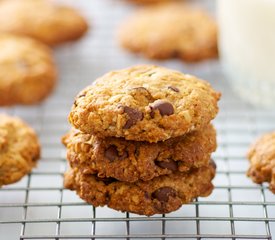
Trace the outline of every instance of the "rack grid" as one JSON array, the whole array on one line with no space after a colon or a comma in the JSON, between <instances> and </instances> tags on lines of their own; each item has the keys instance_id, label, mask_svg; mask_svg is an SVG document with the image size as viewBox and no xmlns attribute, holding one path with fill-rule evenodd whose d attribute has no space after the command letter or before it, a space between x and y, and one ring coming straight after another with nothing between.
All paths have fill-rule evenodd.
<instances>
[{"instance_id":1,"label":"rack grid","mask_svg":"<svg viewBox=\"0 0 275 240\"><path fill-rule=\"evenodd\" d=\"M120 49L115 39L115 32L118 25L123 19L134 7L127 4L121 0L77 0L63 0L79 8L84 13L92 24L90 32L81 42L64 46L55 50L55 55L60 77L58 86L52 97L39 106L7 108L0 110L10 114L20 116L37 130L43 147L42 157L36 169L18 183L3 187L0 191L0 239L6 240L45 239L163 239L271 239L275 234L275 199L266 184L257 185L245 176L248 165L245 155L250 144L258 135L275 129L275 112L253 107L239 99L232 91L221 71L220 63L216 61L210 61L198 64L185 64L177 60L158 62L145 60L141 57L129 54ZM97 77L110 70L123 68L140 63L154 63L176 69L196 75L210 81L213 86L222 92L223 96L220 106L220 114L214 122L218 132L219 147L213 157L217 164L217 174L214 181L215 189L212 195L207 198L200 198L177 211L166 215L157 215L150 218L127 213L117 212L107 208L93 208L78 198L75 193L63 188L63 174L67 166L64 147L60 144L60 138L70 127L66 119L74 98L78 91L90 83ZM201 4L213 11L214 0L192 0L197 4Z\"/></svg>"}]
</instances>

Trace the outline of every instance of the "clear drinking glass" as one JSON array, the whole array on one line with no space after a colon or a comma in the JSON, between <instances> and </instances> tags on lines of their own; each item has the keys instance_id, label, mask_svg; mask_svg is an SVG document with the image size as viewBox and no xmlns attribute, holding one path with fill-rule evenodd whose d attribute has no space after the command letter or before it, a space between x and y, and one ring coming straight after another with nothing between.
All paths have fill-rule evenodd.
<instances>
[{"instance_id":1,"label":"clear drinking glass","mask_svg":"<svg viewBox=\"0 0 275 240\"><path fill-rule=\"evenodd\" d=\"M225 71L232 86L239 94L242 97L248 101L259 106L266 106L275 107L275 0L218 0L218 17L220 29L219 44L222 64Z\"/></svg>"}]
</instances>

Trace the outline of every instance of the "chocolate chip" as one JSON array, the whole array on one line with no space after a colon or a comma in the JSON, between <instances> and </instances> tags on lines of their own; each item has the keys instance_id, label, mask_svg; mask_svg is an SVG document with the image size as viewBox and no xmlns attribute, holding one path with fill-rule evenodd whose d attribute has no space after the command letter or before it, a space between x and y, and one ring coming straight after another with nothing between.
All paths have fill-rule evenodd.
<instances>
[{"instance_id":1,"label":"chocolate chip","mask_svg":"<svg viewBox=\"0 0 275 240\"><path fill-rule=\"evenodd\" d=\"M174 109L172 104L168 102L161 100L159 100L155 102L150 106L152 111L151 111L150 115L152 116L150 117L154 117L154 112L155 110L159 110L159 111L162 117L163 116L167 115L168 116L173 114L174 113Z\"/></svg>"},{"instance_id":2,"label":"chocolate chip","mask_svg":"<svg viewBox=\"0 0 275 240\"><path fill-rule=\"evenodd\" d=\"M155 161L155 164L161 168L166 169L168 169L172 171L176 171L178 169L178 165L177 162L173 161L175 160L170 159L167 161Z\"/></svg>"},{"instance_id":3,"label":"chocolate chip","mask_svg":"<svg viewBox=\"0 0 275 240\"><path fill-rule=\"evenodd\" d=\"M146 199L150 199L150 196L148 192L146 191L144 194L144 195Z\"/></svg>"},{"instance_id":4,"label":"chocolate chip","mask_svg":"<svg viewBox=\"0 0 275 240\"><path fill-rule=\"evenodd\" d=\"M128 157L128 153L126 152L127 151L123 152L120 156L116 146L113 145L109 147L105 152L104 156L111 161L111 162L116 160L117 159L122 160Z\"/></svg>"},{"instance_id":5,"label":"chocolate chip","mask_svg":"<svg viewBox=\"0 0 275 240\"><path fill-rule=\"evenodd\" d=\"M180 90L176 87L172 86L170 86L167 88L175 92L179 92Z\"/></svg>"},{"instance_id":6,"label":"chocolate chip","mask_svg":"<svg viewBox=\"0 0 275 240\"><path fill-rule=\"evenodd\" d=\"M137 122L142 120L143 118L143 113L136 109L130 108L132 107L124 106L119 106L123 108L123 112L127 114L129 118L123 128L125 129L129 129L130 128L137 123Z\"/></svg>"},{"instance_id":7,"label":"chocolate chip","mask_svg":"<svg viewBox=\"0 0 275 240\"><path fill-rule=\"evenodd\" d=\"M113 145L111 146L110 147L106 149L104 156L111 161L112 161L116 160L119 156L118 157L118 152L116 146Z\"/></svg>"},{"instance_id":8,"label":"chocolate chip","mask_svg":"<svg viewBox=\"0 0 275 240\"><path fill-rule=\"evenodd\" d=\"M169 187L163 187L161 188L160 188L154 192L152 193L152 197L162 202L168 202L170 196L171 197L176 197L177 193L173 188Z\"/></svg>"},{"instance_id":9,"label":"chocolate chip","mask_svg":"<svg viewBox=\"0 0 275 240\"><path fill-rule=\"evenodd\" d=\"M117 181L115 178L101 178L96 176L96 180L99 181L105 182L103 183L107 185Z\"/></svg>"}]
</instances>

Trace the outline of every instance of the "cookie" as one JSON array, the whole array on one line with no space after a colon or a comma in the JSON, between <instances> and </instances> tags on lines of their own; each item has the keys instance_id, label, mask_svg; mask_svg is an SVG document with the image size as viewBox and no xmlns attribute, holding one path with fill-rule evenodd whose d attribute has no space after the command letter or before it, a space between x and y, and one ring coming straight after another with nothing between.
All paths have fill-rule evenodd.
<instances>
[{"instance_id":1,"label":"cookie","mask_svg":"<svg viewBox=\"0 0 275 240\"><path fill-rule=\"evenodd\" d=\"M13 183L19 180L24 176L30 172L35 165L40 155L40 147L38 139L34 131L28 125L18 118L0 114L0 186Z\"/></svg>"},{"instance_id":2,"label":"cookie","mask_svg":"<svg viewBox=\"0 0 275 240\"><path fill-rule=\"evenodd\" d=\"M29 36L47 44L52 46L66 42L79 39L87 31L88 27L86 20L74 9L64 6L54 4L50 1L46 0L2 0L0 3L0 32L5 32Z\"/></svg>"},{"instance_id":3,"label":"cookie","mask_svg":"<svg viewBox=\"0 0 275 240\"><path fill-rule=\"evenodd\" d=\"M215 92L210 85L210 84L193 76L183 74L179 72L161 67L145 65L111 72L98 79L90 86L85 89L77 96L69 116L69 120L73 126L83 132L97 135L100 137L106 137L111 136L118 137L122 137L128 140L154 142L167 140L172 137L180 136L193 130L202 128L208 125L211 120L215 117L218 111L217 103L220 97L220 93Z\"/></svg>"},{"instance_id":4,"label":"cookie","mask_svg":"<svg viewBox=\"0 0 275 240\"><path fill-rule=\"evenodd\" d=\"M191 168L197 168L208 165L211 153L216 150L216 133L213 127L209 124L204 130L192 132L184 136L170 139L164 142L154 143L127 141L122 138L117 138L111 137L102 139L90 134L85 134L77 130L73 129L69 134L64 137L63 141L67 148L67 157L72 168L78 168L82 173L89 174L95 174L99 177L104 178L112 177L121 181L130 182L135 182L139 180L147 181L158 176L170 174L177 171L184 172L190 171Z\"/></svg>"},{"instance_id":5,"label":"cookie","mask_svg":"<svg viewBox=\"0 0 275 240\"><path fill-rule=\"evenodd\" d=\"M217 27L216 23L205 11L187 6L179 3L172 3L153 6L149 6L140 10L129 18L124 21L120 28L118 35L121 46L133 52L144 54L146 57L156 59L179 58L188 61L197 61L212 58L216 58L218 54L217 41Z\"/></svg>"},{"instance_id":6,"label":"cookie","mask_svg":"<svg viewBox=\"0 0 275 240\"><path fill-rule=\"evenodd\" d=\"M76 191L77 193L82 199L95 206L102 206L106 205L111 208L122 211L125 211L148 216L156 214L162 214L171 212L176 210L184 204L191 202L195 198L201 196L207 196L212 192L213 186L211 182L215 174L215 166L211 163L209 166L200 168L187 173L183 173L177 172L170 175L166 175L158 177L146 182L142 181L131 183L120 182L111 178L101 179L97 178L95 175L83 174L76 170L70 170L65 175L65 187Z\"/></svg>"},{"instance_id":7,"label":"cookie","mask_svg":"<svg viewBox=\"0 0 275 240\"><path fill-rule=\"evenodd\" d=\"M0 34L0 106L19 104L32 104L40 102L48 96L52 91L55 85L57 76L56 66L55 66L51 50L45 45L35 40L26 37L22 37L8 34Z\"/></svg>"},{"instance_id":8,"label":"cookie","mask_svg":"<svg viewBox=\"0 0 275 240\"><path fill-rule=\"evenodd\" d=\"M254 182L260 184L264 182L269 182L270 189L275 195L275 132L271 132L273 133L268 133L264 135L255 142L251 147L247 155L250 162L250 167L247 174Z\"/></svg>"}]
</instances>

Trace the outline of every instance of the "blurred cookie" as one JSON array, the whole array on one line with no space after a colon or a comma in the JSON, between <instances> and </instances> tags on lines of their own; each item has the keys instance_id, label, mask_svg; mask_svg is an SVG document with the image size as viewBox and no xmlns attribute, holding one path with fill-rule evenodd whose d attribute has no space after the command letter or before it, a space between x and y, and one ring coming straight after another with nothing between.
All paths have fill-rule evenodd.
<instances>
[{"instance_id":1,"label":"blurred cookie","mask_svg":"<svg viewBox=\"0 0 275 240\"><path fill-rule=\"evenodd\" d=\"M28 36L36 39L50 45L55 45L78 39L86 32L88 27L85 19L74 9L66 6L56 5L50 1L46 0L2 0L0 3L0 32L6 32Z\"/></svg>"},{"instance_id":2,"label":"blurred cookie","mask_svg":"<svg viewBox=\"0 0 275 240\"><path fill-rule=\"evenodd\" d=\"M13 183L19 180L24 176L30 172L35 165L40 155L40 147L38 139L34 131L25 123L18 118L12 117L6 115L0 114L0 186Z\"/></svg>"},{"instance_id":3,"label":"blurred cookie","mask_svg":"<svg viewBox=\"0 0 275 240\"><path fill-rule=\"evenodd\" d=\"M193 76L187 75L166 68L148 65L144 65L111 72L98 79L90 86L85 89L77 96L68 119L74 127L85 133L94 134L100 137L105 137L109 136L122 137L128 140L156 142L183 135L188 132L205 127L216 115L218 111L217 103L221 95L214 91L210 84Z\"/></svg>"},{"instance_id":4,"label":"blurred cookie","mask_svg":"<svg viewBox=\"0 0 275 240\"><path fill-rule=\"evenodd\" d=\"M217 26L215 22L207 13L202 10L192 8L182 4L176 3L169 4L163 4L155 6L150 6L137 11L134 15L124 21L124 23L120 26L119 37L119 41L123 47L133 52L141 53L150 58L164 59L177 57L187 61L197 61L209 58L217 57L218 53L217 48Z\"/></svg>"},{"instance_id":5,"label":"blurred cookie","mask_svg":"<svg viewBox=\"0 0 275 240\"><path fill-rule=\"evenodd\" d=\"M57 75L51 50L45 45L35 40L25 37L16 36L8 34L0 34L0 106L19 104L33 104L41 101L52 92L56 82Z\"/></svg>"},{"instance_id":6,"label":"blurred cookie","mask_svg":"<svg viewBox=\"0 0 275 240\"><path fill-rule=\"evenodd\" d=\"M77 170L69 170L65 175L65 187L76 191L79 196L84 200L96 207L106 205L111 208L121 211L125 211L148 216L156 214L162 214L171 212L176 210L184 204L191 202L195 198L201 196L206 197L212 192L213 186L211 181L215 175L215 165L211 163L209 166L194 170L188 173L183 173L177 172L170 175L166 175L155 178L150 181L140 181L133 183L120 182L113 179L101 179L89 174L86 175L82 174Z\"/></svg>"},{"instance_id":7,"label":"blurred cookie","mask_svg":"<svg viewBox=\"0 0 275 240\"><path fill-rule=\"evenodd\" d=\"M73 128L70 133L64 137L63 141L67 148L67 158L72 168L78 168L82 173L89 174L95 174L99 177L103 178L110 177L123 181L130 182L135 182L139 180L148 181L161 175L171 174L177 171L184 172L190 171L191 168L197 168L208 165L211 153L216 150L216 134L213 127L210 125L201 131L195 131L180 137L170 139L164 142L154 143L143 142L127 141L122 138L117 138L111 137L102 139L90 134L85 134Z\"/></svg>"},{"instance_id":8,"label":"blurred cookie","mask_svg":"<svg viewBox=\"0 0 275 240\"><path fill-rule=\"evenodd\" d=\"M252 145L248 153L248 158L250 162L250 167L247 174L254 182L259 184L265 182L269 182L270 186L270 190L275 194L275 132L271 132L273 133L268 133L264 135L256 141L256 143Z\"/></svg>"}]
</instances>

